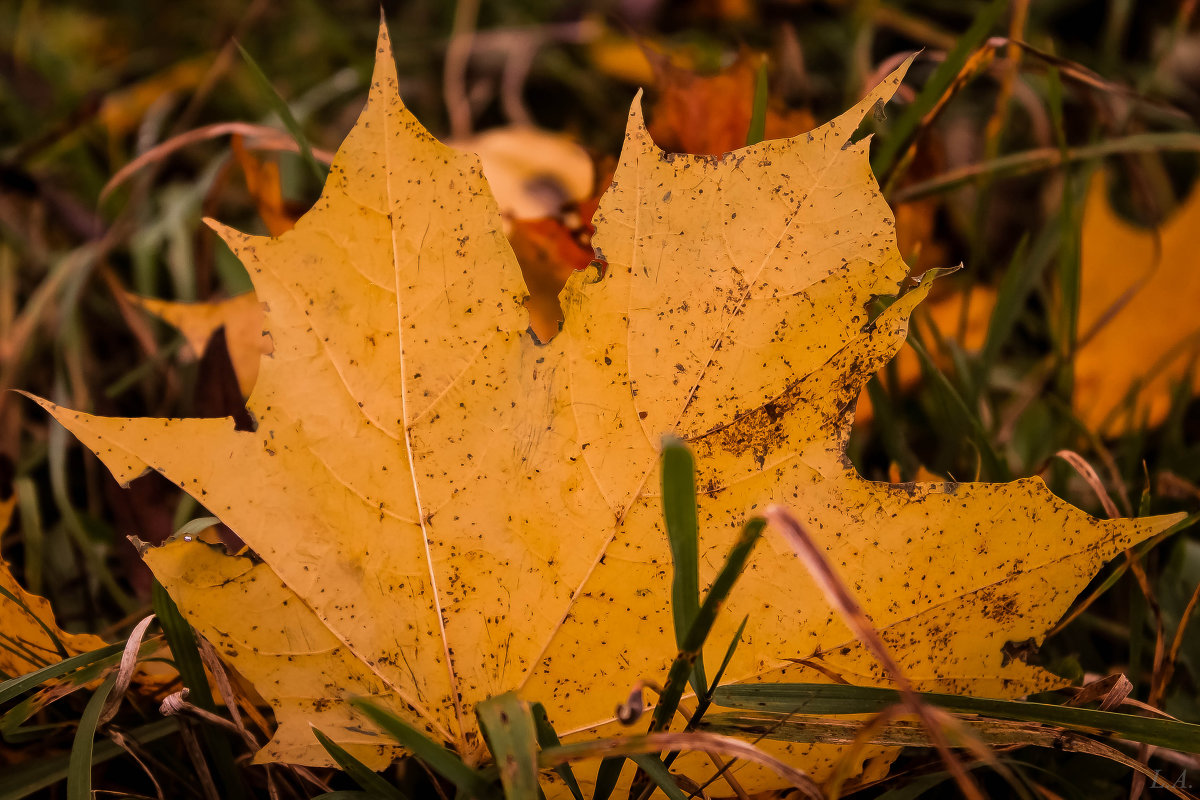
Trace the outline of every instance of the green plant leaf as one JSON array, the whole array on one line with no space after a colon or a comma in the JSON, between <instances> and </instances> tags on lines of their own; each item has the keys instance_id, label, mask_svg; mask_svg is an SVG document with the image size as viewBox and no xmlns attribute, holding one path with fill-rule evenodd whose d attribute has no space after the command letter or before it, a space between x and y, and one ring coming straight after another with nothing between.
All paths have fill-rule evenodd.
<instances>
[{"instance_id":1,"label":"green plant leaf","mask_svg":"<svg viewBox=\"0 0 1200 800\"><path fill-rule=\"evenodd\" d=\"M287 103L278 92L254 59L240 43L235 41L236 46L243 57L254 79L272 110L276 112L292 137L296 141L303 159L319 184L323 185L327 177L327 169L317 161L312 151L311 145Z\"/></svg>"},{"instance_id":2,"label":"green plant leaf","mask_svg":"<svg viewBox=\"0 0 1200 800\"><path fill-rule=\"evenodd\" d=\"M93 751L96 729L100 714L116 682L116 676L112 675L103 682L93 695L82 713L71 750L67 773L67 800L93 800L91 776L93 764Z\"/></svg>"},{"instance_id":3,"label":"green plant leaf","mask_svg":"<svg viewBox=\"0 0 1200 800\"><path fill-rule=\"evenodd\" d=\"M1136 716L1113 712L1029 702L980 698L922 692L919 696L926 702L952 712L974 714L1000 719L1025 721L1059 726L1090 734L1114 736L1186 752L1200 752L1200 725L1174 720ZM714 704L724 707L782 714L828 715L877 713L902 701L897 691L883 688L822 684L764 684L720 686L714 696Z\"/></svg>"},{"instance_id":4,"label":"green plant leaf","mask_svg":"<svg viewBox=\"0 0 1200 800\"><path fill-rule=\"evenodd\" d=\"M81 654L47 666L25 675L15 677L0 683L0 705L46 682L73 672L78 669L91 665L106 666L117 663L120 659L125 646L125 642L119 642L91 652Z\"/></svg>"},{"instance_id":5,"label":"green plant leaf","mask_svg":"<svg viewBox=\"0 0 1200 800\"><path fill-rule=\"evenodd\" d=\"M540 790L538 778L538 741L537 728L530 706L513 692L507 692L480 703L476 708L476 713L498 769L507 800L537 800Z\"/></svg>"},{"instance_id":6,"label":"green plant leaf","mask_svg":"<svg viewBox=\"0 0 1200 800\"><path fill-rule=\"evenodd\" d=\"M190 625L182 616L173 600L156 580L152 587L153 607L168 643L183 684L188 690L188 702L215 715L217 709L195 640L195 635ZM222 785L230 798L245 798L245 790L234 759L232 745L227 732L211 725L201 725L198 731L212 760Z\"/></svg>"},{"instance_id":7,"label":"green plant leaf","mask_svg":"<svg viewBox=\"0 0 1200 800\"><path fill-rule=\"evenodd\" d=\"M353 793L359 795L386 800L407 800L407 796L336 743L319 730L314 727L312 733L345 773L363 789L365 793Z\"/></svg>"},{"instance_id":8,"label":"green plant leaf","mask_svg":"<svg viewBox=\"0 0 1200 800\"><path fill-rule=\"evenodd\" d=\"M663 510L673 562L672 607L676 644L680 651L684 650L686 636L699 613L700 603L698 537L698 516L696 502L695 469L692 454L681 440L671 435L663 438L662 467ZM689 678L693 688L698 696L703 694L707 683L704 673L702 655L698 655Z\"/></svg>"},{"instance_id":9,"label":"green plant leaf","mask_svg":"<svg viewBox=\"0 0 1200 800\"><path fill-rule=\"evenodd\" d=\"M761 61L757 70L752 111L746 142L747 146L758 144L765 138L765 130L768 99L768 88L767 61L765 56Z\"/></svg>"},{"instance_id":10,"label":"green plant leaf","mask_svg":"<svg viewBox=\"0 0 1200 800\"><path fill-rule=\"evenodd\" d=\"M726 560L704 599L697 615L685 638L679 654L671 666L661 695L655 708L651 730L666 730L677 709L692 670L693 661L698 656L711 629L721 605L726 599L745 567L753 548L765 527L765 519L755 517L746 522L739 538L732 547Z\"/></svg>"},{"instance_id":11,"label":"green plant leaf","mask_svg":"<svg viewBox=\"0 0 1200 800\"><path fill-rule=\"evenodd\" d=\"M482 798L493 796L495 792L483 774L464 763L458 756L430 739L395 715L365 699L359 698L352 701L352 705L362 711L376 724L433 770L454 784L462 792L471 797Z\"/></svg>"},{"instance_id":12,"label":"green plant leaf","mask_svg":"<svg viewBox=\"0 0 1200 800\"><path fill-rule=\"evenodd\" d=\"M651 754L634 754L629 756L671 800L686 800L686 796L679 788L669 770L660 758Z\"/></svg>"},{"instance_id":13,"label":"green plant leaf","mask_svg":"<svg viewBox=\"0 0 1200 800\"><path fill-rule=\"evenodd\" d=\"M549 720L547 712L541 703L532 703L531 710L537 730L538 745L543 749L561 746L561 741ZM583 796L576 778L569 764L555 765L554 770L563 780L575 800L583 800Z\"/></svg>"},{"instance_id":14,"label":"green plant leaf","mask_svg":"<svg viewBox=\"0 0 1200 800\"><path fill-rule=\"evenodd\" d=\"M957 43L927 81L913 102L905 108L889 131L887 137L882 139L871 161L873 171L879 176L887 176L894 166L898 157L925 116L932 110L959 73L973 52L984 43L1002 14L1009 6L1008 0L993 0L977 13L969 29L958 38Z\"/></svg>"}]
</instances>

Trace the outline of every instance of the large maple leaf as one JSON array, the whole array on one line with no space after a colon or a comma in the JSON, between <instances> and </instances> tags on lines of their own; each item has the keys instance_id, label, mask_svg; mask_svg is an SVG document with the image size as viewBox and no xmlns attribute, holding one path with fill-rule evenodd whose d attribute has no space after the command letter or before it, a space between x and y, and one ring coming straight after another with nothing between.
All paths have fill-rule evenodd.
<instances>
[{"instance_id":1,"label":"large maple leaf","mask_svg":"<svg viewBox=\"0 0 1200 800\"><path fill-rule=\"evenodd\" d=\"M95 417L41 401L125 482L153 468L195 496L247 542L258 558L232 556L199 541L176 541L142 554L191 620L272 703L281 727L259 758L325 763L309 723L378 766L395 753L344 701L354 695L374 696L476 762L485 754L471 708L487 696L512 689L545 704L564 737L615 733L614 707L635 680L661 675L676 652L670 612L670 555L658 498L659 446L665 432L684 438L696 454L701 524L701 581L711 580L743 522L768 502L785 502L809 525L919 688L1008 697L1051 686L1055 677L1004 655L1006 642L1039 639L1107 558L1166 526L1171 520L1098 521L1054 498L1037 478L1006 484L879 484L860 478L843 453L862 384L902 346L910 313L929 289L922 281L872 320L865 307L876 296L896 294L907 272L895 246L893 220L867 164L868 141L851 138L863 116L897 89L901 68L845 114L805 135L710 157L668 154L654 146L635 101L619 168L597 214L595 244L608 266L574 274L563 294L565 329L545 346L528 334L524 284L477 160L438 143L400 103L386 30L381 32L369 101L337 156L321 199L293 230L273 240L217 227L251 273L273 344L248 403L257 429L237 430L232 419L123 419ZM799 675L790 657L820 657L829 669L868 684L886 680L781 543L767 539L745 573L710 641L723 650L743 614L750 618L726 680L778 680ZM829 771L835 747L778 744L818 779ZM764 778L740 774L747 790L766 785Z\"/></svg>"}]
</instances>

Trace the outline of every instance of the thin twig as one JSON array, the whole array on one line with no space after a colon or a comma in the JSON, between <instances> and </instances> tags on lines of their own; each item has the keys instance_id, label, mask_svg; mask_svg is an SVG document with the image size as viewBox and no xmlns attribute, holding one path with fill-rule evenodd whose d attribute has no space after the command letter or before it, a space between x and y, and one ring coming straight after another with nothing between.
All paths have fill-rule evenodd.
<instances>
[{"instance_id":1,"label":"thin twig","mask_svg":"<svg viewBox=\"0 0 1200 800\"><path fill-rule=\"evenodd\" d=\"M1108 493L1095 469L1080 455L1074 451L1066 449L1058 450L1055 455L1070 464L1089 486L1100 502L1110 520L1122 516Z\"/></svg>"}]
</instances>

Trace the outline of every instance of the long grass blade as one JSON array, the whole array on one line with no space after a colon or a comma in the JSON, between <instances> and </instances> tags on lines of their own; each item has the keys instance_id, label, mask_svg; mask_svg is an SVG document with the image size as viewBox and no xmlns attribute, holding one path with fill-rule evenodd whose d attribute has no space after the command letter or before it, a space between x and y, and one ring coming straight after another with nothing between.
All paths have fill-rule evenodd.
<instances>
[{"instance_id":1,"label":"long grass blade","mask_svg":"<svg viewBox=\"0 0 1200 800\"><path fill-rule=\"evenodd\" d=\"M615 789L626 760L623 756L603 758L597 772L595 787L592 800L608 800ZM564 750L566 746L562 746L553 752L558 752ZM563 759L561 763L569 763L569 759ZM548 758L544 750L543 757Z\"/></svg>"},{"instance_id":2,"label":"long grass blade","mask_svg":"<svg viewBox=\"0 0 1200 800\"><path fill-rule=\"evenodd\" d=\"M14 480L13 485L20 513L21 536L24 547L24 567L25 585L31 594L44 595L43 587L45 540L37 488L31 478L24 476Z\"/></svg>"},{"instance_id":3,"label":"long grass blade","mask_svg":"<svg viewBox=\"0 0 1200 800\"><path fill-rule=\"evenodd\" d=\"M183 684L189 691L188 702L214 715L217 710L192 630L165 589L156 580L152 586L153 607L168 643ZM205 746L229 798L239 800L246 795L234 758L231 741L226 732L211 725L202 725L199 730Z\"/></svg>"},{"instance_id":4,"label":"long grass blade","mask_svg":"<svg viewBox=\"0 0 1200 800\"><path fill-rule=\"evenodd\" d=\"M693 662L700 652L715 621L718 612L745 567L751 553L765 527L766 521L761 518L753 518L747 522L708 592L676 658L669 671L667 681L656 705L650 731L666 730L675 714L692 670Z\"/></svg>"},{"instance_id":5,"label":"long grass blade","mask_svg":"<svg viewBox=\"0 0 1200 800\"><path fill-rule=\"evenodd\" d=\"M287 103L278 92L261 68L245 48L239 42L235 42L250 71L272 110L276 112L298 146L302 157L320 186L323 186L327 177L327 170L315 157L310 143Z\"/></svg>"},{"instance_id":6,"label":"long grass blade","mask_svg":"<svg viewBox=\"0 0 1200 800\"><path fill-rule=\"evenodd\" d=\"M1172 790L1172 785L1158 772L1151 771L1146 765L1110 746L1075 731L1018 721L970 719L959 722L977 741L992 746L1035 746L1070 752L1087 753L1119 763L1144 775L1159 787ZM721 735L753 735L774 740L801 743L848 744L860 741L868 720L856 719L801 718L786 713L744 713L712 716L705 725L706 730ZM866 739L868 743L889 746L928 746L932 744L930 731L919 722L911 720L894 720L884 726L875 728ZM1174 794L1184 800L1195 800L1192 796L1174 788ZM968 744L957 737L952 746L960 747Z\"/></svg>"},{"instance_id":7,"label":"long grass blade","mask_svg":"<svg viewBox=\"0 0 1200 800\"><path fill-rule=\"evenodd\" d=\"M706 699L711 700L711 696L716 690L737 648L741 641L745 628L749 620L749 615L746 615L743 619L728 646L725 655L719 668L713 679L712 683L706 696Z\"/></svg>"},{"instance_id":8,"label":"long grass blade","mask_svg":"<svg viewBox=\"0 0 1200 800\"><path fill-rule=\"evenodd\" d=\"M512 691L491 698L477 705L476 714L498 768L506 800L538 800L540 788L538 778L538 745L537 728L529 704L522 700Z\"/></svg>"},{"instance_id":9,"label":"long grass blade","mask_svg":"<svg viewBox=\"0 0 1200 800\"><path fill-rule=\"evenodd\" d=\"M877 176L887 176L895 164L898 157L927 114L932 110L971 56L984 42L1009 4L1007 0L994 0L982 8L966 32L958 39L956 44L926 83L914 101L898 117L885 139L881 141L872 159L872 169Z\"/></svg>"},{"instance_id":10,"label":"long grass blade","mask_svg":"<svg viewBox=\"0 0 1200 800\"><path fill-rule=\"evenodd\" d=\"M1029 239L1026 235L1018 244L1003 275L997 291L996 301L990 317L984 345L980 353L980 359L983 375L987 374L994 363L1003 345L1007 342L1019 319L1027 297L1033 288L1033 280L1036 275L1036 262L1029 258Z\"/></svg>"},{"instance_id":11,"label":"long grass blade","mask_svg":"<svg viewBox=\"0 0 1200 800\"><path fill-rule=\"evenodd\" d=\"M352 705L362 711L377 725L403 746L407 748L430 768L451 782L469 797L484 798L494 795L490 782L479 772L469 766L453 753L427 737L421 732L390 712L363 698L351 700Z\"/></svg>"},{"instance_id":12,"label":"long grass blade","mask_svg":"<svg viewBox=\"0 0 1200 800\"><path fill-rule=\"evenodd\" d=\"M818 800L826 800L819 788L804 772L788 765L743 740L701 732L673 732L577 742L542 751L538 761L545 769L561 763L604 757L601 767L603 773L605 764L617 761L616 754L623 758L634 754L684 750L701 752L749 761L769 768L801 791L802 796ZM614 787L618 775L609 777Z\"/></svg>"},{"instance_id":13,"label":"long grass blade","mask_svg":"<svg viewBox=\"0 0 1200 800\"><path fill-rule=\"evenodd\" d=\"M92 800L92 785L91 778L93 763L93 747L98 720L106 701L116 682L114 674L104 681L88 702L81 716L71 750L67 773L67 800Z\"/></svg>"},{"instance_id":14,"label":"long grass blade","mask_svg":"<svg viewBox=\"0 0 1200 800\"><path fill-rule=\"evenodd\" d=\"M746 140L747 147L762 142L765 137L765 130L768 99L767 61L765 57L760 62L756 75L752 112Z\"/></svg>"},{"instance_id":15,"label":"long grass blade","mask_svg":"<svg viewBox=\"0 0 1200 800\"><path fill-rule=\"evenodd\" d=\"M918 692L924 702L951 712L975 714L1000 719L1033 722L1073 729L1085 733L1109 735L1186 752L1200 752L1200 725L1174 720L1136 716L1114 712L1030 702L968 697L936 693ZM720 687L714 694L713 703L722 707L783 714L828 715L877 713L900 702L900 694L894 689L828 684L747 684Z\"/></svg>"},{"instance_id":16,"label":"long grass blade","mask_svg":"<svg viewBox=\"0 0 1200 800\"><path fill-rule=\"evenodd\" d=\"M978 413L973 411L951 381L932 359L921 340L918 331L912 330L908 342L918 357L923 374L932 381L932 385L944 399L946 407L959 417L971 434L971 438L979 453L986 472L986 479L998 481L1007 481L1012 479L1011 472L1006 464L994 448L991 438L985 429Z\"/></svg>"},{"instance_id":17,"label":"long grass blade","mask_svg":"<svg viewBox=\"0 0 1200 800\"><path fill-rule=\"evenodd\" d=\"M537 732L539 746L543 749L560 746L561 742L555 730L549 720L547 712L541 703L532 703L531 709ZM569 764L564 763L555 766L554 770L562 779L575 800L583 800L583 796L577 780Z\"/></svg>"},{"instance_id":18,"label":"long grass blade","mask_svg":"<svg viewBox=\"0 0 1200 800\"><path fill-rule=\"evenodd\" d=\"M684 641L700 610L698 531L694 460L686 445L676 437L668 436L663 438L662 457L662 489L664 517L673 561L672 608L676 643L679 650L684 650ZM696 695L703 694L706 683L701 655L697 657L689 678Z\"/></svg>"},{"instance_id":19,"label":"long grass blade","mask_svg":"<svg viewBox=\"0 0 1200 800\"><path fill-rule=\"evenodd\" d=\"M407 796L319 730L314 727L312 732L318 741L336 762L342 770L364 790L362 796L387 800L407 800Z\"/></svg>"},{"instance_id":20,"label":"long grass blade","mask_svg":"<svg viewBox=\"0 0 1200 800\"><path fill-rule=\"evenodd\" d=\"M1189 131L1136 134L1063 150L1057 147L1045 147L1013 153L951 170L927 180L916 182L897 190L890 198L894 203L906 203L932 195L949 191L985 176L993 178L1022 176L1057 168L1065 165L1132 153L1173 152L1200 152L1200 134Z\"/></svg>"},{"instance_id":21,"label":"long grass blade","mask_svg":"<svg viewBox=\"0 0 1200 800\"><path fill-rule=\"evenodd\" d=\"M92 665L101 665L106 666L117 663L120 659L124 648L124 641L86 653L80 654L21 676L16 677L0 683L0 705L46 682L73 672L78 669Z\"/></svg>"},{"instance_id":22,"label":"long grass blade","mask_svg":"<svg viewBox=\"0 0 1200 800\"><path fill-rule=\"evenodd\" d=\"M680 789L667 767L659 757L653 754L642 753L629 756L638 766L667 796L671 800L686 800L686 796Z\"/></svg>"}]
</instances>

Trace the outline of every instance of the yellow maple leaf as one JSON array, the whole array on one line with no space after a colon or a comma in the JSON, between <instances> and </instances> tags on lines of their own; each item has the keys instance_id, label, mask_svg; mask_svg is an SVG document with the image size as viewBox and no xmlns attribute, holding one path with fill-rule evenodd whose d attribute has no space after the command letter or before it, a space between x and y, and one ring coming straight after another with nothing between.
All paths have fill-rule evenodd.
<instances>
[{"instance_id":1,"label":"yellow maple leaf","mask_svg":"<svg viewBox=\"0 0 1200 800\"><path fill-rule=\"evenodd\" d=\"M0 680L25 674L70 657L104 647L107 643L95 635L67 633L58 627L49 602L43 597L29 593L18 583L6 561L0 558ZM13 496L5 500L0 500L0 533L8 527L16 501Z\"/></svg>"},{"instance_id":2,"label":"yellow maple leaf","mask_svg":"<svg viewBox=\"0 0 1200 800\"><path fill-rule=\"evenodd\" d=\"M1200 224L1200 188L1194 188L1183 204L1156 230L1137 228L1118 216L1108 201L1108 176L1099 174L1090 183L1085 203L1081 237L1081 286L1078 328L1082 342L1075 356L1074 411L1089 429L1112 435L1161 423L1171 407L1172 388L1187 379L1192 393L1200 388L1200 371L1194 370L1200 351L1200 323L1196 322L1195 307L1200 298L1200 267L1193 235Z\"/></svg>"},{"instance_id":3,"label":"yellow maple leaf","mask_svg":"<svg viewBox=\"0 0 1200 800\"><path fill-rule=\"evenodd\" d=\"M197 541L175 541L142 554L189 619L274 706L280 728L258 758L329 764L310 731L311 722L373 766L387 762L396 750L345 702L353 696L374 696L476 764L487 756L471 710L483 699L511 689L545 705L557 730L568 739L621 733L613 709L636 680L662 675L676 651L670 610L671 558L661 516L658 469L661 435L673 432L695 451L699 487L701 583L711 580L744 521L770 502L785 502L808 524L918 688L1010 698L1060 683L1045 671L1005 658L1005 642L1040 639L1107 558L1170 524L1169 518L1098 522L1052 496L1038 478L1004 484L930 483L895 486L863 480L843 456L855 399L868 377L901 347L912 310L928 293L928 279L900 296L874 320L863 310L872 296L896 294L907 271L896 249L893 220L869 169L866 140L851 139L861 119L896 90L905 70L897 70L844 115L806 134L713 157L666 154L652 142L635 101L619 168L597 214L595 244L608 266L574 274L563 293L564 330L544 346L528 335L523 281L477 159L435 141L400 102L387 32L383 29L367 107L340 150L321 198L290 232L274 240L217 228L250 271L273 343L248 402L257 430L237 431L232 419L104 419L39 401L125 481L155 468L228 523L262 560L232 556ZM884 684L885 677L778 540L767 539L749 565L710 639L719 658L744 614L749 620L726 681L819 679L788 659L808 656L864 684ZM842 751L833 745L768 745L821 780ZM738 778L749 792L775 784L754 765L738 765ZM684 757L678 768L703 779L712 765Z\"/></svg>"}]
</instances>

